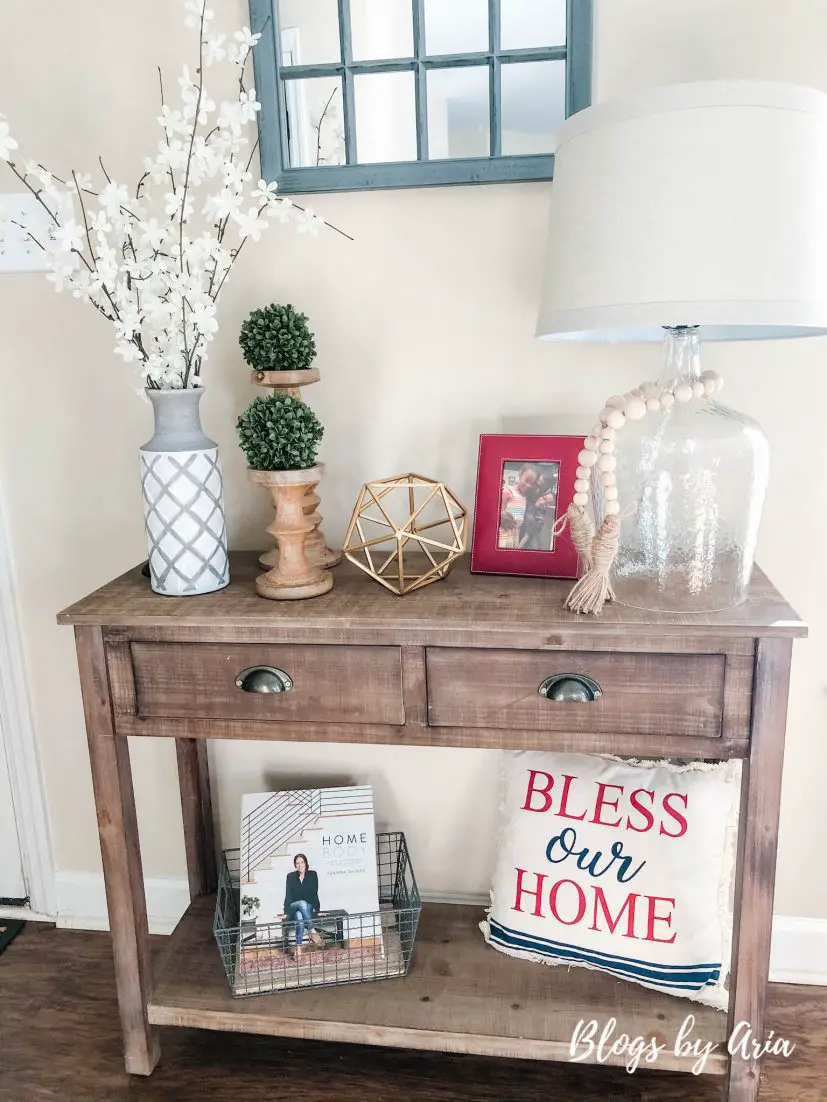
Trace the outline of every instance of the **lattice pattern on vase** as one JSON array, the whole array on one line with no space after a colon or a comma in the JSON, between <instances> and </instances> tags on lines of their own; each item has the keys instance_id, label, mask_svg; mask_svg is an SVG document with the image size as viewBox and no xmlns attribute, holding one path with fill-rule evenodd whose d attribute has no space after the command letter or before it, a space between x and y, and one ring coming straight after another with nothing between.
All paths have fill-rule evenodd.
<instances>
[{"instance_id":1,"label":"lattice pattern on vase","mask_svg":"<svg viewBox=\"0 0 827 1102\"><path fill-rule=\"evenodd\" d=\"M152 586L154 592L177 596L207 593L223 588L229 583L226 524L223 506L223 480L217 448L190 452L159 452L141 451L142 484Z\"/></svg>"},{"instance_id":2,"label":"lattice pattern on vase","mask_svg":"<svg viewBox=\"0 0 827 1102\"><path fill-rule=\"evenodd\" d=\"M348 559L392 592L403 595L446 576L466 548L467 511L446 484L409 472L393 478L366 483L361 490L344 540L344 553Z\"/></svg>"}]
</instances>

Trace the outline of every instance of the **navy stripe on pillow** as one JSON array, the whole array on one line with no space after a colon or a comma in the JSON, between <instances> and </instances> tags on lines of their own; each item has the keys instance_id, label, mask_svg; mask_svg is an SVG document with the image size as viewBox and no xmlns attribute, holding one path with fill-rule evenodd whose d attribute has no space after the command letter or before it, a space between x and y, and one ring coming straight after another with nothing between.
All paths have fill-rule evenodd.
<instances>
[{"instance_id":1,"label":"navy stripe on pillow","mask_svg":"<svg viewBox=\"0 0 827 1102\"><path fill-rule=\"evenodd\" d=\"M522 937L534 938L551 946L558 946L564 949L582 948L571 944L548 939L509 927L495 919L490 919L491 923L496 926L504 932ZM652 966L652 962L639 958L614 954L604 950L585 950L610 960L621 961L648 967ZM701 963L693 965L661 963L655 966L664 970L671 969L682 971L689 969L712 969L721 967L719 963Z\"/></svg>"},{"instance_id":2,"label":"navy stripe on pillow","mask_svg":"<svg viewBox=\"0 0 827 1102\"><path fill-rule=\"evenodd\" d=\"M699 991L702 987L714 985L720 977L721 963L708 963L689 965L657 964L555 941L511 929L492 919L489 922L489 939L494 943L513 949L521 949L532 953L573 963L582 963L591 965L618 977L638 979L655 986Z\"/></svg>"}]
</instances>

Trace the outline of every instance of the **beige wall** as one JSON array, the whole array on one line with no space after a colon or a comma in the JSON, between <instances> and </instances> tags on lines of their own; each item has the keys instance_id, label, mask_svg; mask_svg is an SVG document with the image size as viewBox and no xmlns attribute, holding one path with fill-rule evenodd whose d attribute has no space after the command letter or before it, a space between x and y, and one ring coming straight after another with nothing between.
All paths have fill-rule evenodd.
<instances>
[{"instance_id":1,"label":"beige wall","mask_svg":"<svg viewBox=\"0 0 827 1102\"><path fill-rule=\"evenodd\" d=\"M315 207L355 236L353 245L330 232L313 241L282 229L247 251L221 305L222 331L209 369L204 426L222 445L233 546L260 547L268 510L262 495L247 484L234 437L234 419L252 395L234 340L248 309L275 299L295 302L310 313L317 331L322 381L311 398L327 429L322 458L328 465L323 508L330 540L339 540L360 482L409 468L432 472L472 499L477 436L484 431L583 431L604 397L657 373L658 352L650 348L551 347L532 339L549 186L510 185L316 197ZM34 709L43 760L58 869L96 871L99 859L71 632L54 626L55 611L143 557L136 446L150 434L150 411L134 394L105 323L71 298L55 296L41 276L0 279L0 482L9 514ZM815 416L827 406L827 343L818 341L708 348L707 364L727 374L727 399L766 426L775 457L759 560L811 624L811 639L796 646L779 867L778 911L827 918L827 884L807 870L820 867L820 840L827 829L821 774L827 767L825 673L827 606L819 552L827 537L820 476L827 467L827 443ZM155 143L156 62L164 64L170 86L191 44L174 3L113 4L102 0L5 0L0 7L0 104L27 153L57 168L91 167L100 151L112 172L137 177L141 156ZM215 747L218 807L224 841L234 841L240 792L311 776L372 782L382 821L408 831L423 889L479 892L486 886L494 847L497 755L473 751L240 744ZM647 83L721 76L786 78L827 87L827 4L816 0L597 0L596 91L600 98ZM132 748L146 872L154 876L184 874L184 860L171 745L159 740ZM244 17L245 0L224 0L222 10ZM0 189L16 189L0 171Z\"/></svg>"}]
</instances>

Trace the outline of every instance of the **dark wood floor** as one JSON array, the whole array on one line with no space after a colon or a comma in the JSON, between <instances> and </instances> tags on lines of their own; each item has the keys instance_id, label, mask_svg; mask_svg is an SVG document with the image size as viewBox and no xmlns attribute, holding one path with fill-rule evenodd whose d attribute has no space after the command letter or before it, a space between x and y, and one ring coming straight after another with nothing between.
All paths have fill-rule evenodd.
<instances>
[{"instance_id":1,"label":"dark wood floor","mask_svg":"<svg viewBox=\"0 0 827 1102\"><path fill-rule=\"evenodd\" d=\"M162 1061L151 1079L128 1078L122 1068L113 968L107 935L61 931L31 923L0 957L0 1099L4 1102L115 1102L153 1100L168 1102L420 1102L684 1102L709 1102L720 1097L720 1080L646 1071L631 1076L611 1069L483 1059L182 1030L162 1030ZM827 989L774 985L770 1001L770 1027L798 1044L791 1060L767 1059L761 1102L823 1102L827 1097Z\"/></svg>"}]
</instances>

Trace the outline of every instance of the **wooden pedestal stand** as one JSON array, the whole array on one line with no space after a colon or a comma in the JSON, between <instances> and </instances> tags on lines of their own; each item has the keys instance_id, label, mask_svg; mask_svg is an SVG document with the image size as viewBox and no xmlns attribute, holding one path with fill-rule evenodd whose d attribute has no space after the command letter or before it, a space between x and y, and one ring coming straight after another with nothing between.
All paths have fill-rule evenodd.
<instances>
[{"instance_id":1,"label":"wooden pedestal stand","mask_svg":"<svg viewBox=\"0 0 827 1102\"><path fill-rule=\"evenodd\" d=\"M306 496L312 493L321 476L323 467L317 466L305 470L289 471L260 471L248 469L250 481L267 487L272 496L277 515L267 530L276 538L279 550L277 566L256 578L255 586L259 596L276 600L292 600L317 596L328 592L333 586L332 574L308 560L306 540L316 527L313 517L308 515L305 505Z\"/></svg>"},{"instance_id":2,"label":"wooden pedestal stand","mask_svg":"<svg viewBox=\"0 0 827 1102\"><path fill-rule=\"evenodd\" d=\"M307 495L304 505L304 512L314 523L305 545L308 561L322 568L329 568L338 564L342 559L342 553L328 548L321 529L323 517L317 510L321 500L312 489ZM252 380L256 385L271 389L274 394L280 391L302 400L300 388L319 381L320 373L315 367L303 370L285 371L252 372ZM279 559L279 546L261 555L258 559L262 567L269 568L277 567Z\"/></svg>"}]
</instances>

